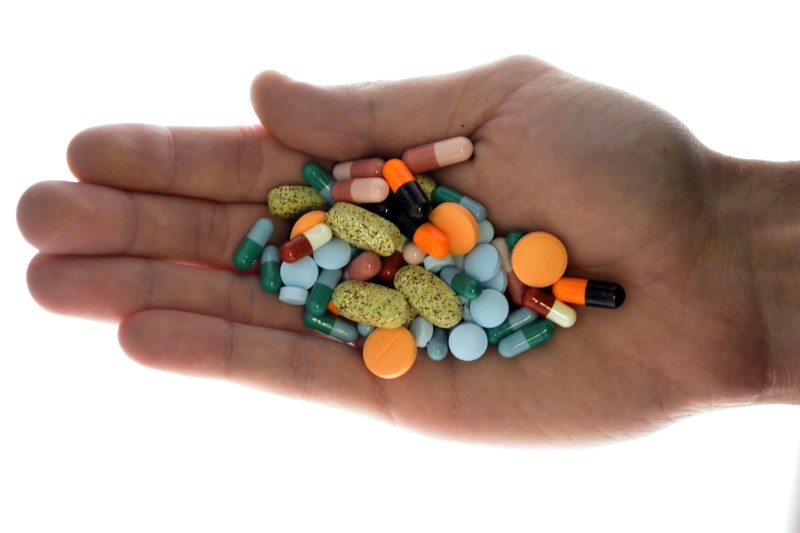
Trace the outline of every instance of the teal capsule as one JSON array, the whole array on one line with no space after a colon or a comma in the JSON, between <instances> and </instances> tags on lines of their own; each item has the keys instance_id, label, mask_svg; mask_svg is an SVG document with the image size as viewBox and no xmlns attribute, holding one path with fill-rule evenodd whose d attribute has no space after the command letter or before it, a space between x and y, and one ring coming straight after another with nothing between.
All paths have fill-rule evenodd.
<instances>
[{"instance_id":1,"label":"teal capsule","mask_svg":"<svg viewBox=\"0 0 800 533\"><path fill-rule=\"evenodd\" d=\"M435 361L440 361L446 358L448 351L448 335L447 330L438 327L434 327L434 332L426 347L429 358Z\"/></svg>"},{"instance_id":2,"label":"teal capsule","mask_svg":"<svg viewBox=\"0 0 800 533\"><path fill-rule=\"evenodd\" d=\"M320 316L314 316L307 312L303 316L303 323L309 328L344 342L355 342L358 338L358 333L356 327L352 324L329 313L325 313Z\"/></svg>"},{"instance_id":3,"label":"teal capsule","mask_svg":"<svg viewBox=\"0 0 800 533\"><path fill-rule=\"evenodd\" d=\"M508 358L512 358L528 350L535 348L551 339L554 335L555 327L551 321L547 320L538 320L527 325L501 340L498 346L498 350L501 356Z\"/></svg>"},{"instance_id":4,"label":"teal capsule","mask_svg":"<svg viewBox=\"0 0 800 533\"><path fill-rule=\"evenodd\" d=\"M515 230L507 235L506 240L508 246L509 252L513 249L516 244L524 235L523 231Z\"/></svg>"},{"instance_id":5,"label":"teal capsule","mask_svg":"<svg viewBox=\"0 0 800 533\"><path fill-rule=\"evenodd\" d=\"M505 321L497 326L486 330L489 344L496 345L504 338L519 330L524 326L531 323L537 319L538 315L526 307L522 307L510 313Z\"/></svg>"},{"instance_id":6,"label":"teal capsule","mask_svg":"<svg viewBox=\"0 0 800 533\"><path fill-rule=\"evenodd\" d=\"M485 206L477 201L454 190L448 187L443 186L439 186L432 192L432 200L435 205L447 202L452 202L463 206L473 215L478 223L484 221L487 217L487 211Z\"/></svg>"},{"instance_id":7,"label":"teal capsule","mask_svg":"<svg viewBox=\"0 0 800 533\"><path fill-rule=\"evenodd\" d=\"M261 256L260 269L260 281L262 289L267 293L274 294L279 293L282 283L280 271L279 249L273 245L269 245L264 250Z\"/></svg>"},{"instance_id":8,"label":"teal capsule","mask_svg":"<svg viewBox=\"0 0 800 533\"><path fill-rule=\"evenodd\" d=\"M446 266L439 273L440 278L446 283L459 295L469 300L473 300L481 295L482 291L482 287L480 282L472 278L460 270L452 266Z\"/></svg>"},{"instance_id":9,"label":"teal capsule","mask_svg":"<svg viewBox=\"0 0 800 533\"><path fill-rule=\"evenodd\" d=\"M242 241L232 257L233 265L238 269L242 271L249 270L262 253L266 244L273 232L274 226L272 222L269 218L261 218L256 221L247 235Z\"/></svg>"},{"instance_id":10,"label":"teal capsule","mask_svg":"<svg viewBox=\"0 0 800 533\"><path fill-rule=\"evenodd\" d=\"M323 269L320 273L315 284L312 288L305 305L307 312L314 316L320 316L324 314L331 300L333 292L342 277L342 269L330 269L332 270Z\"/></svg>"},{"instance_id":11,"label":"teal capsule","mask_svg":"<svg viewBox=\"0 0 800 533\"><path fill-rule=\"evenodd\" d=\"M302 170L302 175L307 184L315 190L331 205L335 203L332 196L332 187L335 182L334 178L323 168L318 164L314 162L305 164Z\"/></svg>"}]
</instances>

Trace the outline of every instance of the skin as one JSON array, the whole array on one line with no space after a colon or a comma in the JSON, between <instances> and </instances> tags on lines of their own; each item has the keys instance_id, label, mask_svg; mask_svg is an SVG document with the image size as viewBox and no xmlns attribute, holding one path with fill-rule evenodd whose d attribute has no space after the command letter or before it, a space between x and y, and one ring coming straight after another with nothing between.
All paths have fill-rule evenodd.
<instances>
[{"instance_id":1,"label":"skin","mask_svg":"<svg viewBox=\"0 0 800 533\"><path fill-rule=\"evenodd\" d=\"M65 314L118 322L120 347L137 362L162 370L225 379L275 392L354 409L414 430L456 439L513 444L586 443L642 435L697 411L766 402L800 403L800 298L799 165L737 160L708 150L671 115L630 95L573 76L534 58L515 57L464 72L432 78L325 88L296 82L274 72L262 73L253 82L252 99L260 126L222 129L166 128L142 125L107 125L79 133L68 147L68 163L78 182L46 182L35 185L22 196L17 211L21 232L40 252L29 265L30 294L45 308ZM620 282L627 290L626 305L615 311L579 308L577 324L531 354L507 361L492 350L477 362L430 361L422 350L412 370L400 379L384 380L372 376L363 365L358 349L309 334L302 326L301 311L260 292L256 273L235 273L229 258L256 218L267 215L264 199L271 187L300 181L300 167L311 159L325 164L365 157L398 157L406 148L459 135L469 136L475 146L473 160L436 172L435 179L485 203L499 236L516 229L549 231L561 237L569 252L569 275ZM290 228L280 221L271 242L282 243Z\"/></svg>"}]
</instances>

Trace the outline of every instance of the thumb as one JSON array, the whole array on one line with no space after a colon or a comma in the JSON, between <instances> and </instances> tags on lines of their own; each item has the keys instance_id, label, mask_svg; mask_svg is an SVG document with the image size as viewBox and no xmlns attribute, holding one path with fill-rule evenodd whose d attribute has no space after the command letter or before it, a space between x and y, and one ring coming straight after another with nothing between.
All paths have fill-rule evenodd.
<instances>
[{"instance_id":1,"label":"thumb","mask_svg":"<svg viewBox=\"0 0 800 533\"><path fill-rule=\"evenodd\" d=\"M323 87L294 81L276 72L268 71L257 76L252 85L251 97L254 108L262 124L279 140L292 148L324 158L339 161L371 156L395 157L409 147L461 135L472 137L479 128L515 90L539 71L549 67L545 63L529 58L516 57L504 60L470 70L447 75L390 82L377 82L345 86Z\"/></svg>"}]
</instances>

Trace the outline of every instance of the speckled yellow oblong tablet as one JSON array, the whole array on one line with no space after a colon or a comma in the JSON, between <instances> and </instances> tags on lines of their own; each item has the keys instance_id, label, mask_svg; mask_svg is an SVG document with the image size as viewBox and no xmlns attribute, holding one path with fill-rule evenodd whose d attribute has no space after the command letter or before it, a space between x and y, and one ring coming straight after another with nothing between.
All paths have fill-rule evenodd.
<instances>
[{"instance_id":1,"label":"speckled yellow oblong tablet","mask_svg":"<svg viewBox=\"0 0 800 533\"><path fill-rule=\"evenodd\" d=\"M462 307L458 295L442 280L436 275L417 265L407 265L398 270L394 280L394 287L405 296L410 306L434 325L443 328L449 328L458 324L462 319Z\"/></svg>"},{"instance_id":2,"label":"speckled yellow oblong tablet","mask_svg":"<svg viewBox=\"0 0 800 533\"><path fill-rule=\"evenodd\" d=\"M404 296L396 290L373 283L353 280L341 282L333 292L332 300L342 316L359 323L390 329L402 327L407 323L411 312Z\"/></svg>"},{"instance_id":3,"label":"speckled yellow oblong tablet","mask_svg":"<svg viewBox=\"0 0 800 533\"><path fill-rule=\"evenodd\" d=\"M429 201L432 201L432 194L437 185L433 178L429 174L424 173L420 174L414 174L415 178L421 187Z\"/></svg>"},{"instance_id":4,"label":"speckled yellow oblong tablet","mask_svg":"<svg viewBox=\"0 0 800 533\"><path fill-rule=\"evenodd\" d=\"M372 251L383 257L388 257L397 249L403 239L402 235L395 225L382 217L356 205L344 202L338 202L326 213L326 221L335 236L360 249Z\"/></svg>"},{"instance_id":5,"label":"speckled yellow oblong tablet","mask_svg":"<svg viewBox=\"0 0 800 533\"><path fill-rule=\"evenodd\" d=\"M268 194L268 207L271 215L285 219L292 219L310 211L326 209L328 205L324 198L316 191L312 188L307 186L291 185L284 185L271 190Z\"/></svg>"}]
</instances>

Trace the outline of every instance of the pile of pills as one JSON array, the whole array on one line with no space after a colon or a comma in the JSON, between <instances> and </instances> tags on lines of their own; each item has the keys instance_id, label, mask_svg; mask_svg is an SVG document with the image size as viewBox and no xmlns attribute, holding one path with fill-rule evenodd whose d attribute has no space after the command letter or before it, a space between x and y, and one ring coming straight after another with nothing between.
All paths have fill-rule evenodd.
<instances>
[{"instance_id":1,"label":"pile of pills","mask_svg":"<svg viewBox=\"0 0 800 533\"><path fill-rule=\"evenodd\" d=\"M366 159L337 164L330 173L313 161L304 166L301 173L308 186L290 185L274 188L267 197L271 216L296 220L288 240L279 247L267 244L275 228L269 217L257 220L233 256L234 267L247 272L260 259L260 283L265 293L276 294L283 303L305 307L303 321L306 327L337 340L362 346L365 366L377 376L388 379L399 377L412 367L419 348L425 348L430 359L441 361L450 353L461 361L473 361L484 355L489 345L496 345L501 356L511 359L552 339L556 325L567 329L576 322L576 313L568 304L615 308L624 303L625 291L616 283L565 277L568 253L560 240L550 233L513 231L507 237L496 236L485 206L453 189L437 185L427 172L468 160L474 150L471 142L462 136L406 150L401 159Z\"/></svg>"}]
</instances>

